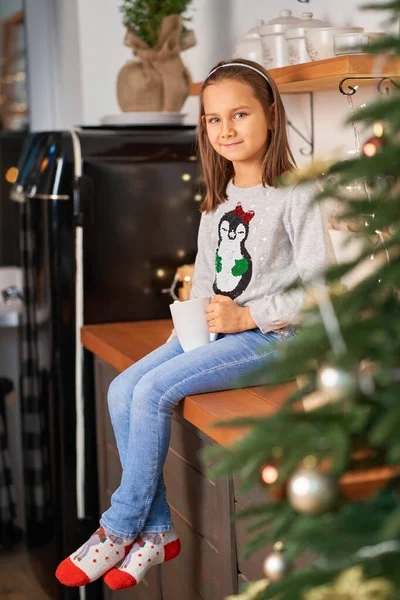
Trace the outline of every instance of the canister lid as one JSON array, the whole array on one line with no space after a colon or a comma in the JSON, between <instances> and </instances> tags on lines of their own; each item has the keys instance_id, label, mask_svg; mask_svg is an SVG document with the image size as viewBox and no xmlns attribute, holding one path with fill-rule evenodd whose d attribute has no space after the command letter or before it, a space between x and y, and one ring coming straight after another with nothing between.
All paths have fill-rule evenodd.
<instances>
[{"instance_id":1,"label":"canister lid","mask_svg":"<svg viewBox=\"0 0 400 600\"><path fill-rule=\"evenodd\" d=\"M284 35L286 39L290 39L304 37L306 29L319 28L328 26L328 24L321 20L313 18L313 13L309 12L303 12L301 16L300 22L295 26L287 28Z\"/></svg>"},{"instance_id":2,"label":"canister lid","mask_svg":"<svg viewBox=\"0 0 400 600\"><path fill-rule=\"evenodd\" d=\"M290 27L294 27L301 23L301 19L293 16L291 10L286 9L280 11L278 17L267 22L259 27L260 34L265 35L282 32Z\"/></svg>"},{"instance_id":3,"label":"canister lid","mask_svg":"<svg viewBox=\"0 0 400 600\"><path fill-rule=\"evenodd\" d=\"M250 29L245 33L244 38L247 39L259 38L260 37L260 33L259 31L260 27L264 25L265 21L261 19L257 19L259 20L256 20L256 26Z\"/></svg>"}]
</instances>

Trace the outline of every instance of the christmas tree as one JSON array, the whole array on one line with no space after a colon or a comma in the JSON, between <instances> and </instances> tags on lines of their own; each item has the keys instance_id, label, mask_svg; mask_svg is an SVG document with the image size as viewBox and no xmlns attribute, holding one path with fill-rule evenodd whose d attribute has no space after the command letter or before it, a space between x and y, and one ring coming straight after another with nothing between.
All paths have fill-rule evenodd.
<instances>
[{"instance_id":1,"label":"christmas tree","mask_svg":"<svg viewBox=\"0 0 400 600\"><path fill-rule=\"evenodd\" d=\"M362 251L355 261L333 266L326 274L326 285L316 285L306 294L312 298L302 316L303 326L299 335L282 349L280 357L270 370L271 384L298 379L299 387L273 417L236 420L223 425L247 427L249 431L228 449L214 448L207 455L213 462L212 475L240 472L245 491L264 482L266 500L263 505L246 507L238 516L245 519L251 538L246 550L246 556L265 548L264 579L251 584L239 598L257 600L275 599L284 600L363 600L400 598L400 353L400 96L395 84L389 96L381 95L374 103L353 113L348 122L360 128L373 126L374 136L365 142L356 158L324 165L326 177L323 189L316 201L334 197L340 205L340 221L351 225L353 235L362 239ZM377 267L353 287L345 288L337 283L361 264L372 260ZM400 54L400 36L388 35L365 50L377 54ZM363 8L387 10L389 20L396 23L400 16L400 0ZM321 169L317 163L294 175L299 179L317 179ZM356 485L357 480L370 482L364 487ZM356 186L358 190L356 197L348 191Z\"/></svg>"}]
</instances>

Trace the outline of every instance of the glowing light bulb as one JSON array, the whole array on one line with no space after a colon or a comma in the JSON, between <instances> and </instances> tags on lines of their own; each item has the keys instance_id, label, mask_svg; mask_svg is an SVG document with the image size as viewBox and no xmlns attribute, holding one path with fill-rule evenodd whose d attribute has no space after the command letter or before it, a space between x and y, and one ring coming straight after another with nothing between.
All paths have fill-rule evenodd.
<instances>
[{"instance_id":1,"label":"glowing light bulb","mask_svg":"<svg viewBox=\"0 0 400 600\"><path fill-rule=\"evenodd\" d=\"M5 175L5 178L7 182L12 184L16 182L18 175L18 169L15 167L10 167L7 171Z\"/></svg>"},{"instance_id":2,"label":"glowing light bulb","mask_svg":"<svg viewBox=\"0 0 400 600\"><path fill-rule=\"evenodd\" d=\"M190 181L191 179L191 175L188 173L184 173L183 175L182 173L181 179L184 181Z\"/></svg>"},{"instance_id":3,"label":"glowing light bulb","mask_svg":"<svg viewBox=\"0 0 400 600\"><path fill-rule=\"evenodd\" d=\"M374 135L379 138L383 136L384 132L384 129L382 123L378 122L376 122L375 124L374 122L373 129Z\"/></svg>"},{"instance_id":4,"label":"glowing light bulb","mask_svg":"<svg viewBox=\"0 0 400 600\"><path fill-rule=\"evenodd\" d=\"M267 484L271 484L277 481L278 477L278 471L275 466L269 465L267 465L262 468L261 475L263 482Z\"/></svg>"}]
</instances>

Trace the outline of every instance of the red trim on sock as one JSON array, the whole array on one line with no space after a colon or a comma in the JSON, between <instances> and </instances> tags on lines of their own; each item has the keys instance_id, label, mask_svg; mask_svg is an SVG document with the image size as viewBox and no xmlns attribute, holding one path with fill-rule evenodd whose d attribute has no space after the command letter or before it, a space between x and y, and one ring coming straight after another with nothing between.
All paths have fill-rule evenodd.
<instances>
[{"instance_id":1,"label":"red trim on sock","mask_svg":"<svg viewBox=\"0 0 400 600\"><path fill-rule=\"evenodd\" d=\"M137 580L130 574L125 571L123 571L119 568L113 568L104 575L104 581L112 590L116 590L129 588L137 585ZM179 538L164 546L164 563L178 556L181 550L181 543ZM139 563L138 566L141 567L143 563ZM160 555L158 551L156 555ZM151 562L150 558L147 562ZM138 556L142 556L140 553Z\"/></svg>"},{"instance_id":2,"label":"red trim on sock","mask_svg":"<svg viewBox=\"0 0 400 600\"><path fill-rule=\"evenodd\" d=\"M114 568L109 571L105 576L104 581L110 589L115 590L124 589L128 588L133 587L137 584L136 579L131 575L127 573L122 572L118 569Z\"/></svg>"},{"instance_id":3,"label":"red trim on sock","mask_svg":"<svg viewBox=\"0 0 400 600\"><path fill-rule=\"evenodd\" d=\"M179 538L169 543L164 546L164 562L171 560L177 556L178 556L181 550L181 543L179 539Z\"/></svg>"},{"instance_id":4,"label":"red trim on sock","mask_svg":"<svg viewBox=\"0 0 400 600\"><path fill-rule=\"evenodd\" d=\"M69 557L60 563L57 569L55 574L58 580L64 585L72 587L82 586L87 585L91 581L87 574L74 564Z\"/></svg>"}]
</instances>

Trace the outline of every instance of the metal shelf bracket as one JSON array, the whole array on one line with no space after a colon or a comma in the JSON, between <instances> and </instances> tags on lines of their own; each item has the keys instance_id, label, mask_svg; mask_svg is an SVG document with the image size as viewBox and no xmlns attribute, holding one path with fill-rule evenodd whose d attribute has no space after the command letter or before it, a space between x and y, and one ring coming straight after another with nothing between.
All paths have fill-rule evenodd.
<instances>
[{"instance_id":1,"label":"metal shelf bracket","mask_svg":"<svg viewBox=\"0 0 400 600\"><path fill-rule=\"evenodd\" d=\"M346 91L343 86L348 81L368 80L373 81L377 81L377 89L380 94L385 95L389 95L390 91L390 87L387 85L383 89L383 82L388 82L396 88L400 89L400 84L393 79L389 77L373 76L350 76L341 80L338 86L339 90L343 95L350 96L354 95L357 91L358 87L357 85L353 86L347 83L346 84Z\"/></svg>"},{"instance_id":2,"label":"metal shelf bracket","mask_svg":"<svg viewBox=\"0 0 400 600\"><path fill-rule=\"evenodd\" d=\"M308 92L309 98L310 122L311 134L310 138L306 137L293 123L289 118L287 121L288 126L292 128L295 132L308 146L308 148L300 148L300 153L304 156L313 156L314 152L315 135L314 126L314 103L313 92Z\"/></svg>"}]
</instances>

